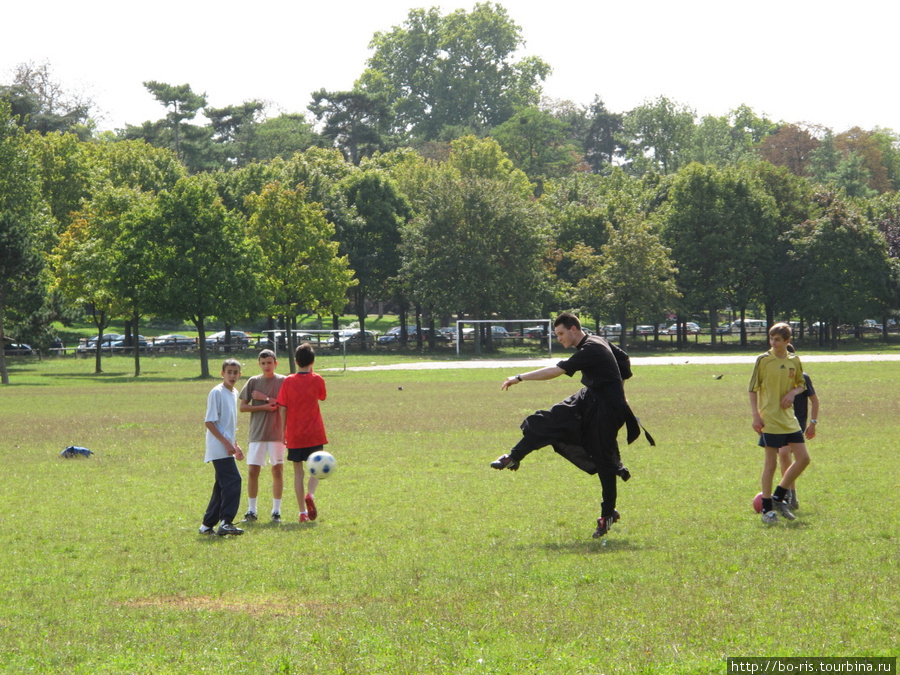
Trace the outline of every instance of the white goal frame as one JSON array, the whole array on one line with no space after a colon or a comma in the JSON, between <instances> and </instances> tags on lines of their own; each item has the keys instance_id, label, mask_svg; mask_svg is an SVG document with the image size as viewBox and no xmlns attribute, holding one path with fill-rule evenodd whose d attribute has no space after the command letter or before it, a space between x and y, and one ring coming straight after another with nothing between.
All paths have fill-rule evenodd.
<instances>
[{"instance_id":1,"label":"white goal frame","mask_svg":"<svg viewBox=\"0 0 900 675\"><path fill-rule=\"evenodd\" d=\"M552 359L552 346L554 334L553 329L553 319L531 319L527 320L519 319L495 319L491 320L456 320L456 355L460 356L461 345L463 341L462 336L463 336L462 329L463 325L472 324L496 324L500 325L508 323L547 325L548 356Z\"/></svg>"}]
</instances>

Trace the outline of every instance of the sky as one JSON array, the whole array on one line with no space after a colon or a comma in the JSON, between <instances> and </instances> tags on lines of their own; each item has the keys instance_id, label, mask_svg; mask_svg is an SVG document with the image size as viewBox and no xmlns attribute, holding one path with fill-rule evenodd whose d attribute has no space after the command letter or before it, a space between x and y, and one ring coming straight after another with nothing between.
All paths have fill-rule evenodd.
<instances>
[{"instance_id":1,"label":"sky","mask_svg":"<svg viewBox=\"0 0 900 675\"><path fill-rule=\"evenodd\" d=\"M900 132L900 96L895 85L898 60L894 34L900 22L900 3L860 0L853 3L816 0L617 0L500 0L512 20L521 27L526 46L517 56L539 56L554 69L544 84L544 96L587 106L599 95L610 111L622 113L662 95L694 110L699 115L723 116L743 103L774 120L825 126L837 133L858 126L868 130L880 127ZM439 7L445 13L459 9L471 11L476 2L398 0L258 0L254 2L227 0L115 0L48 1L7 3L0 17L0 84L9 83L19 62L47 63L64 90L81 92L93 98L101 131L163 118L165 111L141 85L148 80L190 85L195 92L207 94L209 106L222 107L253 99L268 101L273 112L305 112L314 90L349 90L366 66L372 35L403 24L411 8Z\"/></svg>"}]
</instances>

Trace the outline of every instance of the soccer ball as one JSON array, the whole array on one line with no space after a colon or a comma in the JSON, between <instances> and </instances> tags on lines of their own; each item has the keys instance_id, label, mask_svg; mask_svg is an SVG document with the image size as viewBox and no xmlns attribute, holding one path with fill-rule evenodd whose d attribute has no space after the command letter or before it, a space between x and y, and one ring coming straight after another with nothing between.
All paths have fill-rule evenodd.
<instances>
[{"instance_id":1,"label":"soccer ball","mask_svg":"<svg viewBox=\"0 0 900 675\"><path fill-rule=\"evenodd\" d=\"M317 451L310 455L307 461L307 466L310 476L320 479L326 478L334 473L336 469L336 460L331 454L325 451Z\"/></svg>"},{"instance_id":2,"label":"soccer ball","mask_svg":"<svg viewBox=\"0 0 900 675\"><path fill-rule=\"evenodd\" d=\"M755 497L752 502L753 507L756 513L762 513L762 494L760 491Z\"/></svg>"}]
</instances>

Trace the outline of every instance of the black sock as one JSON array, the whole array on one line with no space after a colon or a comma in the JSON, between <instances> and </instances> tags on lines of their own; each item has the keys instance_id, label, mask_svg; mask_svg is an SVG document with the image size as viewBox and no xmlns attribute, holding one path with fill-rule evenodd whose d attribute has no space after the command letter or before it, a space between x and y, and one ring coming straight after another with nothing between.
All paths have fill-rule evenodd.
<instances>
[{"instance_id":1,"label":"black sock","mask_svg":"<svg viewBox=\"0 0 900 675\"><path fill-rule=\"evenodd\" d=\"M768 512L772 510L772 498L762 498L762 510L764 513Z\"/></svg>"},{"instance_id":2,"label":"black sock","mask_svg":"<svg viewBox=\"0 0 900 675\"><path fill-rule=\"evenodd\" d=\"M772 496L775 500L780 502L785 500L787 492L786 488L779 486L775 488L775 490Z\"/></svg>"}]
</instances>

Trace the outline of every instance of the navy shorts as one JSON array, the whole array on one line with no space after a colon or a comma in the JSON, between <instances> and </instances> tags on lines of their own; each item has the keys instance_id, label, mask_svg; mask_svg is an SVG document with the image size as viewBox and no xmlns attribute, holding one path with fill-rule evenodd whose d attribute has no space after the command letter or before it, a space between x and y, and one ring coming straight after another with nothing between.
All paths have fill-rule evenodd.
<instances>
[{"instance_id":1,"label":"navy shorts","mask_svg":"<svg viewBox=\"0 0 900 675\"><path fill-rule=\"evenodd\" d=\"M802 430L788 434L766 434L765 432L760 436L758 444L761 447L781 448L793 443L804 443L805 439Z\"/></svg>"},{"instance_id":2,"label":"navy shorts","mask_svg":"<svg viewBox=\"0 0 900 675\"><path fill-rule=\"evenodd\" d=\"M309 456L313 453L324 449L324 445L319 445L305 448L293 449L289 448L287 452L287 459L292 462L300 462L308 460Z\"/></svg>"}]
</instances>

